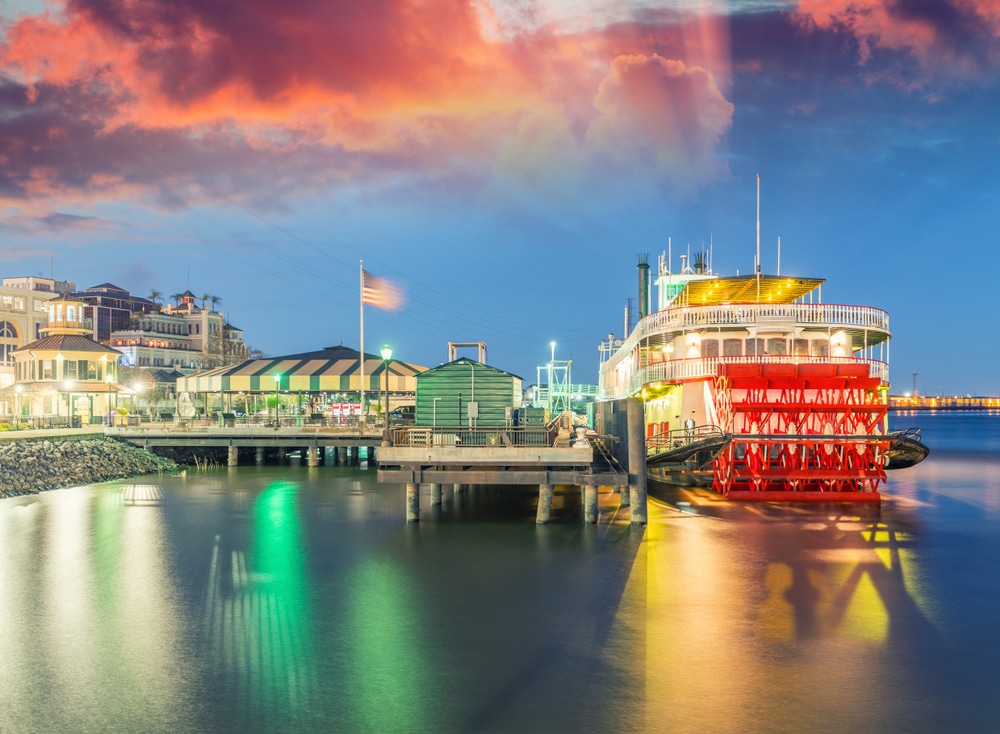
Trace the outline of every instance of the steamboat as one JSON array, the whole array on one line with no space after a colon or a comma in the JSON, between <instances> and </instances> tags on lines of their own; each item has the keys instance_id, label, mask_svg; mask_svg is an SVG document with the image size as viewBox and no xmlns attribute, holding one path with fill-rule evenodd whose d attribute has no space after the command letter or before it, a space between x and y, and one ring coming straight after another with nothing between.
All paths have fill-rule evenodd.
<instances>
[{"instance_id":1,"label":"steamboat","mask_svg":"<svg viewBox=\"0 0 1000 734\"><path fill-rule=\"evenodd\" d=\"M679 272L672 272L671 258L660 255L655 280L658 307L650 309L649 256L639 255L639 320L624 340L611 335L601 345L599 395L605 401L640 397L644 406L648 479L669 483L708 486L731 500L879 501L887 470L913 466L928 455L918 429L890 432L888 425L888 363L890 335L888 313L875 307L822 303L822 279L761 274L759 265L751 276L722 277L712 271L708 255L681 256Z\"/></svg>"}]
</instances>

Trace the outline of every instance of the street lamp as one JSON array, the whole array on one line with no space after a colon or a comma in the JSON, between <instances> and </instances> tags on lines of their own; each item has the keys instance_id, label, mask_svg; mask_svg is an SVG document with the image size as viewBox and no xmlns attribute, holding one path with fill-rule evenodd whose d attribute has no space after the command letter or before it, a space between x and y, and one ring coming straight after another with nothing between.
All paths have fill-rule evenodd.
<instances>
[{"instance_id":1,"label":"street lamp","mask_svg":"<svg viewBox=\"0 0 1000 734\"><path fill-rule=\"evenodd\" d=\"M73 428L72 396L72 390L74 386L74 382L71 380L65 380L63 384L64 388L67 392L67 417L68 427Z\"/></svg>"},{"instance_id":2,"label":"street lamp","mask_svg":"<svg viewBox=\"0 0 1000 734\"><path fill-rule=\"evenodd\" d=\"M114 422L115 410L112 404L113 394L112 390L113 376L108 372L105 376L105 381L107 385L107 408L109 415L106 415L108 425L114 426Z\"/></svg>"},{"instance_id":3,"label":"street lamp","mask_svg":"<svg viewBox=\"0 0 1000 734\"><path fill-rule=\"evenodd\" d=\"M382 446L391 446L389 435L389 374L388 370L392 355L392 348L388 345L384 345L380 351L384 363L385 381L385 422Z\"/></svg>"},{"instance_id":4,"label":"street lamp","mask_svg":"<svg viewBox=\"0 0 1000 734\"><path fill-rule=\"evenodd\" d=\"M280 419L278 413L279 390L281 377L280 373L275 373L273 377L275 384L275 428L278 428L280 424Z\"/></svg>"},{"instance_id":5,"label":"street lamp","mask_svg":"<svg viewBox=\"0 0 1000 734\"><path fill-rule=\"evenodd\" d=\"M23 391L23 385L17 383L14 388L16 399L16 410L15 425L18 430L20 428L21 416L21 395Z\"/></svg>"}]
</instances>

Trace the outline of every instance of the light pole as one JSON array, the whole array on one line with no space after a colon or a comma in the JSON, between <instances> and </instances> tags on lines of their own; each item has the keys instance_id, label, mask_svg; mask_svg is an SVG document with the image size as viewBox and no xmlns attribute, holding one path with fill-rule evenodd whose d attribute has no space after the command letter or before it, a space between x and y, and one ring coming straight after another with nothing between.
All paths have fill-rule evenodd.
<instances>
[{"instance_id":1,"label":"light pole","mask_svg":"<svg viewBox=\"0 0 1000 734\"><path fill-rule=\"evenodd\" d=\"M279 391L281 375L277 373L273 375L273 377L275 384L275 428L278 428L280 424L280 420L278 412Z\"/></svg>"},{"instance_id":2,"label":"light pole","mask_svg":"<svg viewBox=\"0 0 1000 734\"><path fill-rule=\"evenodd\" d=\"M108 425L113 426L115 413L112 404L112 389L113 377L109 372L105 376L105 381L107 385L107 412L106 417Z\"/></svg>"},{"instance_id":3,"label":"light pole","mask_svg":"<svg viewBox=\"0 0 1000 734\"><path fill-rule=\"evenodd\" d=\"M389 374L388 370L392 355L392 348L388 345L384 345L380 351L384 363L385 381L385 422L382 446L391 446L389 430Z\"/></svg>"},{"instance_id":4,"label":"light pole","mask_svg":"<svg viewBox=\"0 0 1000 734\"><path fill-rule=\"evenodd\" d=\"M19 430L21 419L21 396L23 389L23 385L17 383L14 388L16 399L16 408L15 427Z\"/></svg>"},{"instance_id":5,"label":"light pole","mask_svg":"<svg viewBox=\"0 0 1000 734\"><path fill-rule=\"evenodd\" d=\"M65 380L63 384L64 387L67 392L67 427L72 428L73 424L72 395L72 390L74 386L74 382L71 380Z\"/></svg>"}]
</instances>

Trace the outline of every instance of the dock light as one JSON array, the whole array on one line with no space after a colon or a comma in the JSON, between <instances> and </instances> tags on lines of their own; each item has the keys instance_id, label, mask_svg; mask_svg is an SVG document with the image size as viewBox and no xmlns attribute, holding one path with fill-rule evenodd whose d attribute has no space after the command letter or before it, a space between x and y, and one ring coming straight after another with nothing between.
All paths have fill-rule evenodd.
<instances>
[{"instance_id":1,"label":"dock light","mask_svg":"<svg viewBox=\"0 0 1000 734\"><path fill-rule=\"evenodd\" d=\"M393 348L386 344L381 348L380 353L384 362L385 384L385 421L382 446L391 446L389 435L389 367L391 360Z\"/></svg>"},{"instance_id":2,"label":"dock light","mask_svg":"<svg viewBox=\"0 0 1000 734\"><path fill-rule=\"evenodd\" d=\"M279 397L279 390L281 378L281 374L276 372L273 376L275 384L275 423L274 421L275 429L279 427L278 403Z\"/></svg>"}]
</instances>

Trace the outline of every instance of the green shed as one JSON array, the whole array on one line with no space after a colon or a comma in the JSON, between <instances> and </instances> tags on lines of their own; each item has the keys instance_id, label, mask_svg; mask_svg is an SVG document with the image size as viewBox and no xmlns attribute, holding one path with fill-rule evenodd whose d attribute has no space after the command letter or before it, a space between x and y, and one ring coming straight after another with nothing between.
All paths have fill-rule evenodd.
<instances>
[{"instance_id":1,"label":"green shed","mask_svg":"<svg viewBox=\"0 0 1000 734\"><path fill-rule=\"evenodd\" d=\"M460 358L454 361L420 373L416 374L416 401L415 424L419 426L461 426L466 427L470 425L470 404L477 407L472 408L471 424L479 426L502 426L508 423L512 410L520 407L522 400L522 378L507 372L467 358Z\"/></svg>"}]
</instances>

